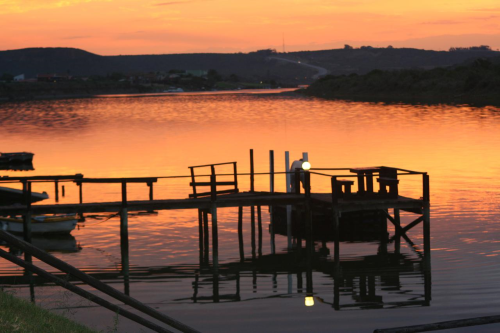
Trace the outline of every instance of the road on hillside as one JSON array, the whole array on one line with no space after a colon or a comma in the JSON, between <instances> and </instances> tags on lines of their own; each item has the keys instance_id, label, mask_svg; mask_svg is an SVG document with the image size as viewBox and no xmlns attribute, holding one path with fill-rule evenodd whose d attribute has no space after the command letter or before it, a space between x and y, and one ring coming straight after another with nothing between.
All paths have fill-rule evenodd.
<instances>
[{"instance_id":1,"label":"road on hillside","mask_svg":"<svg viewBox=\"0 0 500 333\"><path fill-rule=\"evenodd\" d=\"M318 71L318 73L312 76L312 79L317 79L322 76L324 76L328 74L328 70L324 68L318 66L312 65L306 63L302 63L301 61L292 60L284 58L271 56L272 57L267 57L270 59L274 59L282 61L284 61L312 68Z\"/></svg>"}]
</instances>

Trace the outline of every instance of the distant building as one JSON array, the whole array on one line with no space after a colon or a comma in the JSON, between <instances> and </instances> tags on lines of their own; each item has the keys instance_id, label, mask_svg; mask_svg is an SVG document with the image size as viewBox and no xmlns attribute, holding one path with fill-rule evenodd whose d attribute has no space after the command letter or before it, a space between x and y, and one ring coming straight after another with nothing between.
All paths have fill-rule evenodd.
<instances>
[{"instance_id":1,"label":"distant building","mask_svg":"<svg viewBox=\"0 0 500 333\"><path fill-rule=\"evenodd\" d=\"M24 81L26 79L24 74L19 74L21 75L14 76L13 81L17 82Z\"/></svg>"},{"instance_id":2,"label":"distant building","mask_svg":"<svg viewBox=\"0 0 500 333\"><path fill-rule=\"evenodd\" d=\"M66 81L72 79L70 78L72 77L67 74L59 74L53 73L55 74L38 74L37 77L37 81L40 82L53 82Z\"/></svg>"}]
</instances>

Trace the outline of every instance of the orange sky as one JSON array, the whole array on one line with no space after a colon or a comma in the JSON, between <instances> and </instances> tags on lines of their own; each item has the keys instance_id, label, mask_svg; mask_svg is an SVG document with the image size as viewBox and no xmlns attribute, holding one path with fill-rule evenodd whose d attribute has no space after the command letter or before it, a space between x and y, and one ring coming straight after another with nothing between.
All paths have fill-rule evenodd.
<instances>
[{"instance_id":1,"label":"orange sky","mask_svg":"<svg viewBox=\"0 0 500 333\"><path fill-rule=\"evenodd\" d=\"M0 50L15 49L29 47L76 47L102 55L179 53L192 52L245 52L270 47L282 52L282 38L285 33L286 51L324 49L341 47L345 42L355 46L367 45L378 46L412 47L445 50L452 46L490 45L495 49L500 48L500 4L498 0L407 0L227 0L0 0Z\"/></svg>"}]
</instances>

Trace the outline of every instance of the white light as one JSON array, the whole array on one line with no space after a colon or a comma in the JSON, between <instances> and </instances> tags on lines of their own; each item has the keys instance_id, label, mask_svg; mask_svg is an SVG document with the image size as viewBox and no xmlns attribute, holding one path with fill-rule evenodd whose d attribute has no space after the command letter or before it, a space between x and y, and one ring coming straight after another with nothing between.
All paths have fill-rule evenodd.
<instances>
[{"instance_id":1,"label":"white light","mask_svg":"<svg viewBox=\"0 0 500 333\"><path fill-rule=\"evenodd\" d=\"M306 161L302 163L302 169L307 171L308 170L311 168L311 164L307 161Z\"/></svg>"},{"instance_id":2,"label":"white light","mask_svg":"<svg viewBox=\"0 0 500 333\"><path fill-rule=\"evenodd\" d=\"M310 296L306 296L305 299L305 306L311 307L309 306L314 306L314 297Z\"/></svg>"}]
</instances>

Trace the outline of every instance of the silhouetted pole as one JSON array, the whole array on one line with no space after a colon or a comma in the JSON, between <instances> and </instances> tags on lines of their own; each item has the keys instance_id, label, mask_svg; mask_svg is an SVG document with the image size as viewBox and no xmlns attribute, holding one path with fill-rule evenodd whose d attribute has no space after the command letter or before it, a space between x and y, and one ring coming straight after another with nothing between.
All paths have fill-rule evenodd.
<instances>
[{"instance_id":1,"label":"silhouetted pole","mask_svg":"<svg viewBox=\"0 0 500 333\"><path fill-rule=\"evenodd\" d=\"M254 186L254 158L253 149L250 149L250 192L254 192L255 187Z\"/></svg>"},{"instance_id":2,"label":"silhouetted pole","mask_svg":"<svg viewBox=\"0 0 500 333\"><path fill-rule=\"evenodd\" d=\"M244 263L244 248L243 229L243 207L238 207L238 233L239 247L240 261Z\"/></svg>"}]
</instances>

